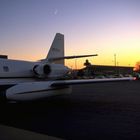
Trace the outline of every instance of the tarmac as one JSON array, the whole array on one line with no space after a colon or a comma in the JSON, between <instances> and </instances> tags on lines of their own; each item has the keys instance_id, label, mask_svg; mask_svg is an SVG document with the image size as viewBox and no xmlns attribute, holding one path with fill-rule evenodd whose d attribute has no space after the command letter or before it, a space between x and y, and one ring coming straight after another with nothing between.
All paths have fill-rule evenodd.
<instances>
[{"instance_id":1,"label":"tarmac","mask_svg":"<svg viewBox=\"0 0 140 140\"><path fill-rule=\"evenodd\" d=\"M118 140L119 139L140 139L140 81L127 81L121 82L98 83L86 85L79 85L73 86L72 94L52 97L41 101L33 102L20 103L10 104L1 104L0 109L0 139L4 137L14 133L13 138L14 139L21 137L27 139L24 137L28 137L38 135L38 138L43 139L42 137L45 137L45 139L59 138L60 139L74 140L81 139L89 139L93 140L108 139ZM25 136L23 135L27 132Z\"/></svg>"},{"instance_id":2,"label":"tarmac","mask_svg":"<svg viewBox=\"0 0 140 140\"><path fill-rule=\"evenodd\" d=\"M1 125L0 126L0 140L62 140L54 137L53 137L41 134L40 134L33 132L25 130L19 129L12 127Z\"/></svg>"}]
</instances>

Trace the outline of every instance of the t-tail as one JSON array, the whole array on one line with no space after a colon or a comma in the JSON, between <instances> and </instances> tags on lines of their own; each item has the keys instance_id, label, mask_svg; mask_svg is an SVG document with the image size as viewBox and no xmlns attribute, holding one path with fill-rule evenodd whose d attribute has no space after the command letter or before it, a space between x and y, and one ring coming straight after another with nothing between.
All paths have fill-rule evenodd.
<instances>
[{"instance_id":1,"label":"t-tail","mask_svg":"<svg viewBox=\"0 0 140 140\"><path fill-rule=\"evenodd\" d=\"M77 58L88 57L97 56L97 54L85 55L68 56L64 56L64 35L59 33L56 33L55 37L53 41L47 56L45 60L46 60L50 63L60 64L64 65L64 60L67 59L72 59Z\"/></svg>"},{"instance_id":2,"label":"t-tail","mask_svg":"<svg viewBox=\"0 0 140 140\"><path fill-rule=\"evenodd\" d=\"M63 58L64 58L64 35L59 33L56 33L55 37L53 41L50 49L46 58L49 62L52 62L58 64L63 64L64 66L64 59L60 59Z\"/></svg>"}]
</instances>

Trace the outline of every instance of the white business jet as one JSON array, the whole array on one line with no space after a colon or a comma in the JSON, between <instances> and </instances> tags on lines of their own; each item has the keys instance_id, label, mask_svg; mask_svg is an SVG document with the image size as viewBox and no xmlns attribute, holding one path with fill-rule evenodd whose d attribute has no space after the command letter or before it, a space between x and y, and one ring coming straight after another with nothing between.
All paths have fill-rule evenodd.
<instances>
[{"instance_id":1,"label":"white business jet","mask_svg":"<svg viewBox=\"0 0 140 140\"><path fill-rule=\"evenodd\" d=\"M68 59L86 57L97 56L97 54L90 55L68 56L64 56L64 35L57 33L52 44L48 54L46 58L42 60L35 62L16 60L6 59L0 58L0 97L5 100L16 101L27 101L40 99L45 98L51 96L63 94L67 94L71 92L71 88L70 85L79 84L98 83L103 82L118 81L133 80L133 78L117 78L103 79L71 80L59 80L62 78L71 70L68 67L64 66L64 59Z\"/></svg>"}]
</instances>

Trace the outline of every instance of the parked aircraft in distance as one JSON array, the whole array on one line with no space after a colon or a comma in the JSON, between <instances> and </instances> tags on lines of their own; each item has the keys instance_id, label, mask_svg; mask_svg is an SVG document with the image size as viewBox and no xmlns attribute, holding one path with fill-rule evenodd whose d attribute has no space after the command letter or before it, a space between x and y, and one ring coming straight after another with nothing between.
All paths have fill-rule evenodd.
<instances>
[{"instance_id":1,"label":"parked aircraft in distance","mask_svg":"<svg viewBox=\"0 0 140 140\"><path fill-rule=\"evenodd\" d=\"M77 84L84 84L106 82L115 81L119 81L132 80L134 79L129 77L125 78L114 78L98 79L70 80L59 80L62 78L70 71L70 69L64 65L64 59L68 59L86 57L97 56L97 54L88 55L70 56L64 56L64 35L59 33L57 33L52 44L47 56L45 59L35 62L17 60L13 60L5 58L0 58L0 97L5 100L20 101L27 101L40 99L45 98L51 96L70 93L71 89L70 85Z\"/></svg>"}]
</instances>

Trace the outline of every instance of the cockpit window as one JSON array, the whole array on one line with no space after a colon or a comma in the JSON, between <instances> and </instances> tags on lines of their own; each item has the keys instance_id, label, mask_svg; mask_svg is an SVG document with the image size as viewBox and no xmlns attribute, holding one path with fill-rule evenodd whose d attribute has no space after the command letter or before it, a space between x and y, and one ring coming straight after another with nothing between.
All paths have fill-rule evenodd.
<instances>
[{"instance_id":1,"label":"cockpit window","mask_svg":"<svg viewBox=\"0 0 140 140\"><path fill-rule=\"evenodd\" d=\"M3 66L3 68L4 72L8 72L9 71L9 67L7 66Z\"/></svg>"}]
</instances>

